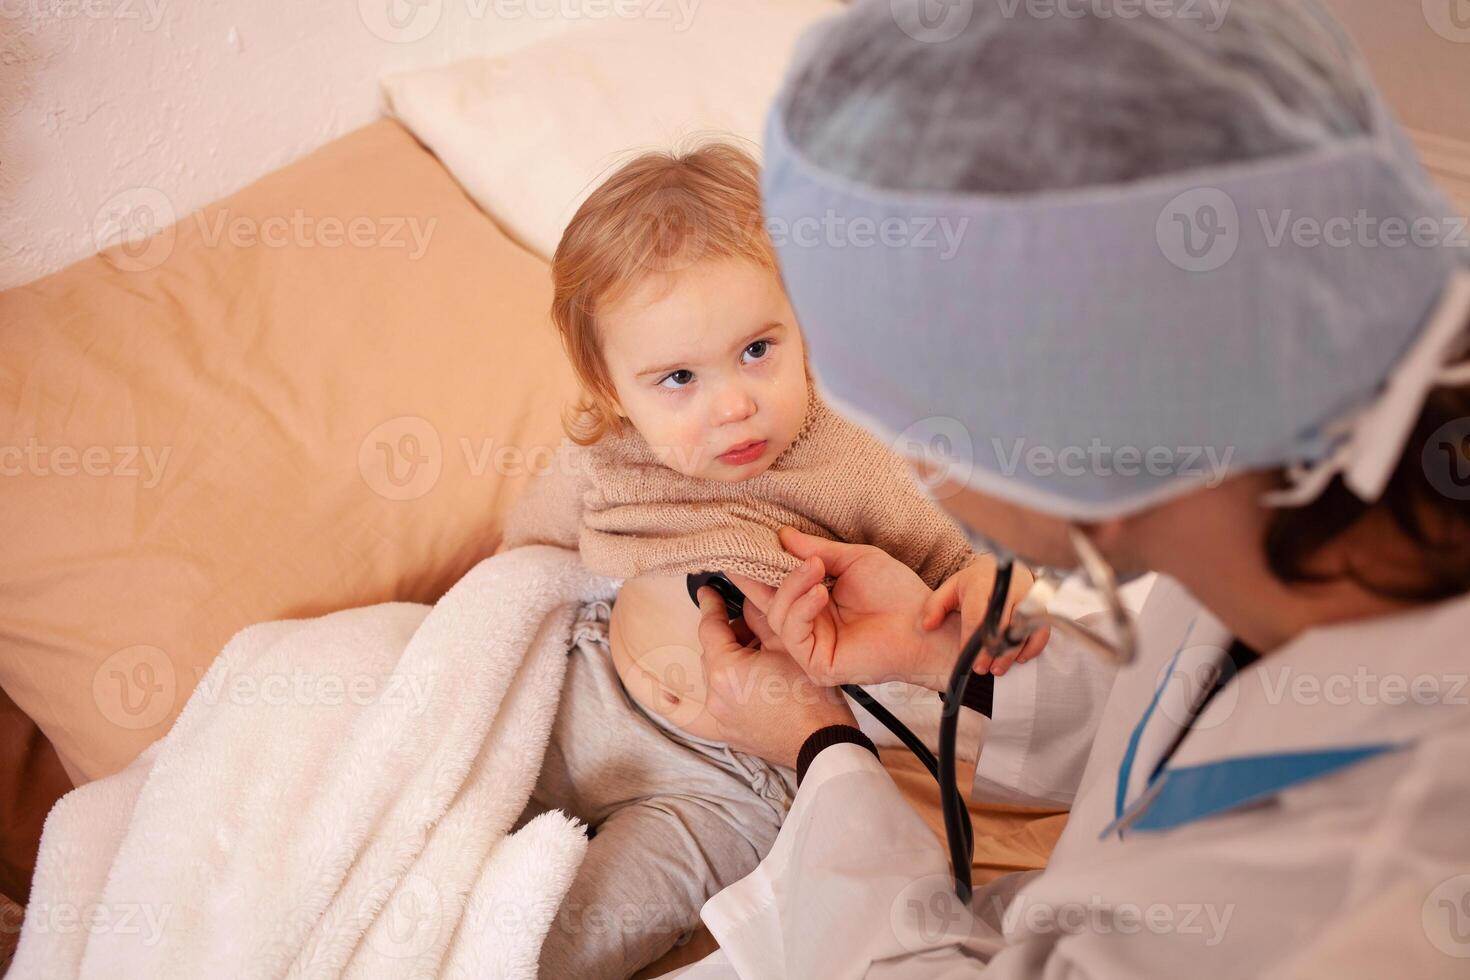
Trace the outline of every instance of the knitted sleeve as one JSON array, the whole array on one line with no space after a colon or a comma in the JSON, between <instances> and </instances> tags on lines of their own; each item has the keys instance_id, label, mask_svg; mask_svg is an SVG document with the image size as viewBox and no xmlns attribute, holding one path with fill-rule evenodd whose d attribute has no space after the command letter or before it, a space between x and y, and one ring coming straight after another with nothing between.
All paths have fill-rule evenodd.
<instances>
[{"instance_id":1,"label":"knitted sleeve","mask_svg":"<svg viewBox=\"0 0 1470 980\"><path fill-rule=\"evenodd\" d=\"M537 544L548 544L577 550L584 506L584 496L590 484L585 468L585 456L582 448L564 439L553 456L550 468L534 477L507 517L501 550Z\"/></svg>"}]
</instances>

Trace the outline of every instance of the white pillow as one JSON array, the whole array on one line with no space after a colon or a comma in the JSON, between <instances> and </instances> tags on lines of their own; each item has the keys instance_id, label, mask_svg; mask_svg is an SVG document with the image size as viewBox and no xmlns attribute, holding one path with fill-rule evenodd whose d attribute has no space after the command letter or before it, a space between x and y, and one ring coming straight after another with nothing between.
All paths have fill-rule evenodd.
<instances>
[{"instance_id":1,"label":"white pillow","mask_svg":"<svg viewBox=\"0 0 1470 980\"><path fill-rule=\"evenodd\" d=\"M381 82L390 109L444 164L475 201L520 243L548 258L578 205L618 165L642 151L666 148L700 135L734 136L750 141L745 147L756 155L766 112L780 84L797 38L809 24L842 8L836 0L704 0L699 4L657 3L643 17L601 20L502 56L466 60L438 68L389 75Z\"/></svg>"}]
</instances>

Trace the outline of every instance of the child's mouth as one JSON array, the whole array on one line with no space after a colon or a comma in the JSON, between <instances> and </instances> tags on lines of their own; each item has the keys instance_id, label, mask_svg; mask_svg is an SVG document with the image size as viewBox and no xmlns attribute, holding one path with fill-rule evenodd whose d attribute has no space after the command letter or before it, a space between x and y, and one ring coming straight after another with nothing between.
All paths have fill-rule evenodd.
<instances>
[{"instance_id":1,"label":"child's mouth","mask_svg":"<svg viewBox=\"0 0 1470 980\"><path fill-rule=\"evenodd\" d=\"M764 454L767 444L765 440L760 440L739 445L720 455L718 459L728 465L744 465L754 461Z\"/></svg>"}]
</instances>

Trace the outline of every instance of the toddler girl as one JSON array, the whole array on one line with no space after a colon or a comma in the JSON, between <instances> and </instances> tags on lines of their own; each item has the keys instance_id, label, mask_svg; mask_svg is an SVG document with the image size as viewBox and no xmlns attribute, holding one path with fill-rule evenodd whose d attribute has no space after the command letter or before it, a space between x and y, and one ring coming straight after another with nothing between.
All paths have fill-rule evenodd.
<instances>
[{"instance_id":1,"label":"toddler girl","mask_svg":"<svg viewBox=\"0 0 1470 980\"><path fill-rule=\"evenodd\" d=\"M963 569L989 576L957 526L922 493L903 458L822 403L811 381L803 341L762 222L757 165L733 145L709 144L684 154L647 153L620 169L585 201L566 230L553 259L553 317L585 393L567 420L568 435L549 472L534 483L508 523L505 547L545 543L576 549L592 571L626 580L615 603L581 609L559 711L532 807L562 809L586 821L594 832L586 858L543 949L543 977L623 977L659 956L696 924L703 900L749 872L769 849L794 794L794 772L728 749L704 709L697 610L686 591L685 574L704 570L737 572L774 586L799 564L777 541L779 527L880 547L910 566L931 589Z\"/></svg>"}]
</instances>

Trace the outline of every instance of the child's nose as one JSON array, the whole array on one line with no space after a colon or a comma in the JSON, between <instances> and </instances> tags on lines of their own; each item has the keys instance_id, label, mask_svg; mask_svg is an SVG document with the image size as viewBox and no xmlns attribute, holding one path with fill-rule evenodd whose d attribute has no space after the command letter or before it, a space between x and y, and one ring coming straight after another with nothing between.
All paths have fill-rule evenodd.
<instances>
[{"instance_id":1,"label":"child's nose","mask_svg":"<svg viewBox=\"0 0 1470 980\"><path fill-rule=\"evenodd\" d=\"M720 425L743 421L755 413L757 407L753 398L740 386L728 386L721 391L714 407L714 422Z\"/></svg>"}]
</instances>

